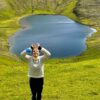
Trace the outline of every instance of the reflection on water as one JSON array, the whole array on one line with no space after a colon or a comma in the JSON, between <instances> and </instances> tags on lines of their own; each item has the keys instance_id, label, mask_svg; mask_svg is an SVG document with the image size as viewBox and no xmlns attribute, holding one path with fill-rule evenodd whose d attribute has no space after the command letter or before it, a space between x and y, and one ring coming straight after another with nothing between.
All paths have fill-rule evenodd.
<instances>
[{"instance_id":1,"label":"reflection on water","mask_svg":"<svg viewBox=\"0 0 100 100\"><path fill-rule=\"evenodd\" d=\"M88 36L94 32L95 31L91 28L87 26L79 24L66 17L58 15L30 15L32 16L25 17L20 20L20 24L22 25L22 29L18 30L12 37L11 36L9 40L10 48L10 52L14 53L18 55L19 55L22 50L28 47L34 42L36 43L37 42L39 43L50 51L52 55L52 57L66 57L78 55L83 52L86 48L85 41Z\"/></svg>"}]
</instances>

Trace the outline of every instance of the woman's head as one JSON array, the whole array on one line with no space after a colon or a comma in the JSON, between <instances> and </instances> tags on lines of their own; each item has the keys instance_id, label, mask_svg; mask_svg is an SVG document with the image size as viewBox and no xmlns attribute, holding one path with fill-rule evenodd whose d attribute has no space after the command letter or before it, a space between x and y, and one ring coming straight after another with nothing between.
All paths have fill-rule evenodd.
<instances>
[{"instance_id":1,"label":"woman's head","mask_svg":"<svg viewBox=\"0 0 100 100\"><path fill-rule=\"evenodd\" d=\"M32 44L31 48L32 50L32 56L36 58L38 57L40 53L39 54L38 45L36 44Z\"/></svg>"},{"instance_id":2,"label":"woman's head","mask_svg":"<svg viewBox=\"0 0 100 100\"><path fill-rule=\"evenodd\" d=\"M36 58L38 57L40 53L39 52L38 48L34 48L32 52L32 56Z\"/></svg>"}]
</instances>

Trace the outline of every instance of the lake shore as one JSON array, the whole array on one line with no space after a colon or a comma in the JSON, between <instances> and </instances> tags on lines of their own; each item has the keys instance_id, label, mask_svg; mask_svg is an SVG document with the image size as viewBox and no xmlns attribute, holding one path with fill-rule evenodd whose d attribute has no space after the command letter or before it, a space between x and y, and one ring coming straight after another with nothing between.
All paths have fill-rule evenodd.
<instances>
[{"instance_id":1,"label":"lake shore","mask_svg":"<svg viewBox=\"0 0 100 100\"><path fill-rule=\"evenodd\" d=\"M96 32L96 29L91 28L88 26L77 23L69 18L64 16L54 14L52 15L45 14L47 15L34 14L36 15L31 15L24 17L23 18L19 20L19 22L22 28L15 33L15 35L11 36L9 39L10 48L10 52L14 53L19 56L20 52L26 47L26 48L34 42L38 42L43 45L51 51L52 55L52 57L57 58L67 58L72 56L79 55L84 51L87 49L85 43L88 37L92 35L92 34ZM70 28L72 28L73 26L73 30L71 32ZM46 39L49 37L50 40ZM74 49L74 45L76 45L76 46ZM22 40L24 40L24 44L23 42ZM55 42L56 40L56 44L54 44ZM57 44L58 42L59 44L59 45ZM60 45L60 49L59 47ZM16 50L17 48L17 52ZM50 41L51 40L53 41ZM64 49L61 49L62 48ZM65 51L67 52L64 52Z\"/></svg>"}]
</instances>

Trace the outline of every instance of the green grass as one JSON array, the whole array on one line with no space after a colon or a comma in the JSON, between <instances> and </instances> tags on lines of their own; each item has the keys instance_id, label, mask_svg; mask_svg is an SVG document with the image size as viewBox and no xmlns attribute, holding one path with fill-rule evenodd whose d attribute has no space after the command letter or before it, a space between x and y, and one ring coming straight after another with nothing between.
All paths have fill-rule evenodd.
<instances>
[{"instance_id":1,"label":"green grass","mask_svg":"<svg viewBox=\"0 0 100 100\"><path fill-rule=\"evenodd\" d=\"M100 100L100 38L100 29L98 28L97 27L97 32L90 37L88 39L86 43L88 48L81 55L74 57L66 58L54 59L50 59L45 62L45 81L43 93L43 100ZM20 27L19 23L18 25L18 20L23 16L19 16L12 18L12 17L8 20L1 19L0 22L0 27L4 27L5 28L0 28L0 89L0 100L30 100L31 94L28 83L27 71L28 71L27 63L23 62L14 55L12 57L8 52L9 48L8 43L8 37L10 36L17 31ZM76 0L73 0L66 8L62 14L67 16L75 20L76 22L77 20L82 23L92 25L92 22L88 19L81 18L83 20L79 20L73 13L73 8L76 4ZM36 14L42 14L41 10L37 10L39 11L35 11ZM48 12L44 11L46 15ZM10 15L8 12L8 16L13 16L11 15ZM50 13L54 14L52 13L54 12L49 12Z\"/></svg>"},{"instance_id":2,"label":"green grass","mask_svg":"<svg viewBox=\"0 0 100 100\"><path fill-rule=\"evenodd\" d=\"M37 14L55 14L55 12L46 10L36 10L32 13Z\"/></svg>"},{"instance_id":3,"label":"green grass","mask_svg":"<svg viewBox=\"0 0 100 100\"><path fill-rule=\"evenodd\" d=\"M100 63L100 59L93 59L80 61L81 59L81 58L77 61L74 59L69 59L51 59L45 62L45 81L43 93L43 100L84 100L99 100L100 98L100 66L99 68ZM30 89L29 89L27 73L28 68L26 63L22 62L16 58L16 60L11 58L12 57L7 57L1 56L3 57L0 57L1 66L0 67L0 88L1 86L0 99L3 100L29 100L31 96Z\"/></svg>"},{"instance_id":4,"label":"green grass","mask_svg":"<svg viewBox=\"0 0 100 100\"><path fill-rule=\"evenodd\" d=\"M77 2L77 0L72 0L61 13L61 14L66 16L74 20L79 22L79 20L77 16L73 13L73 10Z\"/></svg>"}]
</instances>

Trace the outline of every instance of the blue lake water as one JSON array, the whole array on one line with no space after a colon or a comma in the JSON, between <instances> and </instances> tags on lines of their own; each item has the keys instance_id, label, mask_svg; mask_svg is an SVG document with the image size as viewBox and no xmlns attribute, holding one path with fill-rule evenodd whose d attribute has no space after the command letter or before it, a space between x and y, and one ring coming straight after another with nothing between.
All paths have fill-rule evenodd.
<instances>
[{"instance_id":1,"label":"blue lake water","mask_svg":"<svg viewBox=\"0 0 100 100\"><path fill-rule=\"evenodd\" d=\"M20 52L31 45L32 43L36 43L37 42L41 44L41 45L49 50L54 58L59 57L66 57L75 56L81 54L85 49L86 51L86 44L85 44L87 37L91 35L91 34L95 32L95 29L89 27L75 22L72 20L64 16L56 15L32 15L23 18L19 21L22 27L22 28L17 31L13 36L9 38L10 52L15 54L19 56Z\"/></svg>"}]
</instances>

